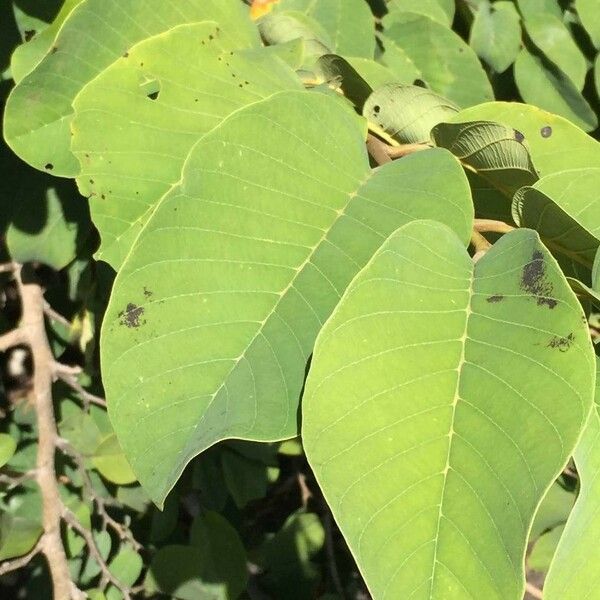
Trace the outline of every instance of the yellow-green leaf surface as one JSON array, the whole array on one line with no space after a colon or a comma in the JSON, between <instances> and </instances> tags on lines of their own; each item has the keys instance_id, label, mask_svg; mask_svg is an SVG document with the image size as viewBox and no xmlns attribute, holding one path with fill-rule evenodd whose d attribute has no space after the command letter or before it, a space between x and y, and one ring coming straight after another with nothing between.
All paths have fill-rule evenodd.
<instances>
[{"instance_id":1,"label":"yellow-green leaf surface","mask_svg":"<svg viewBox=\"0 0 600 600\"><path fill-rule=\"evenodd\" d=\"M530 526L541 499L570 456L591 409L595 376L594 358L582 309L554 260L533 231L519 230L502 237L475 265L457 236L440 223L415 221L394 232L351 284L317 339L303 402L302 432L305 451L326 498L375 599L450 600L522 600L524 588L524 556Z\"/></svg>"},{"instance_id":2,"label":"yellow-green leaf surface","mask_svg":"<svg viewBox=\"0 0 600 600\"><path fill-rule=\"evenodd\" d=\"M419 3L412 0L391 0L386 4L386 8L390 11L383 18L384 27L388 27L398 14L405 12L410 12L424 15L434 20L447 27L451 27L455 9L454 2L449 0L419 0Z\"/></svg>"},{"instance_id":3,"label":"yellow-green leaf surface","mask_svg":"<svg viewBox=\"0 0 600 600\"><path fill-rule=\"evenodd\" d=\"M162 199L117 276L102 333L102 366L111 419L120 442L140 482L156 502L161 503L189 460L218 440L231 437L267 441L297 436L297 411L306 365L317 333L351 279L394 228L422 215L441 220L451 226L466 244L472 227L472 205L466 179L457 161L445 150L429 150L371 171L364 144L365 123L336 98L303 92L284 92L236 112L197 143L184 168L181 183Z\"/></svg>"},{"instance_id":4,"label":"yellow-green leaf surface","mask_svg":"<svg viewBox=\"0 0 600 600\"><path fill-rule=\"evenodd\" d=\"M476 53L498 73L502 73L513 63L517 56L521 45L521 34L520 17L512 2L500 1L493 4L486 2L480 3L471 28L469 42Z\"/></svg>"},{"instance_id":5,"label":"yellow-green leaf surface","mask_svg":"<svg viewBox=\"0 0 600 600\"><path fill-rule=\"evenodd\" d=\"M599 378L597 378L595 405L581 440L575 451L574 456L580 480L580 488L579 495L568 521L552 563L544 589L544 599L549 600L572 600L593 599L598 589L600 574L597 567L600 561L600 546L598 542L600 530L600 407L598 403L600 399Z\"/></svg>"},{"instance_id":6,"label":"yellow-green leaf surface","mask_svg":"<svg viewBox=\"0 0 600 600\"><path fill-rule=\"evenodd\" d=\"M516 194L513 203L513 217L520 226L536 229L549 246L590 267L593 263L600 243L600 199L597 192L600 179L600 168L589 168L561 171L545 177L530 187L524 187Z\"/></svg>"},{"instance_id":7,"label":"yellow-green leaf surface","mask_svg":"<svg viewBox=\"0 0 600 600\"><path fill-rule=\"evenodd\" d=\"M266 49L233 50L235 33L229 34L218 24L206 22L179 26L137 45L84 88L75 100L72 149L81 164L81 173L77 180L81 193L90 197L91 216L101 235L101 246L96 256L118 269L158 199L179 180L184 161L192 147L200 137L237 109L284 89L301 89L300 82L291 69Z\"/></svg>"},{"instance_id":8,"label":"yellow-green leaf surface","mask_svg":"<svg viewBox=\"0 0 600 600\"><path fill-rule=\"evenodd\" d=\"M552 112L562 115L586 131L594 130L598 123L597 117L592 108L568 76L549 60L530 52L527 48L523 48L519 54L514 66L514 75L517 86L524 101L538 106Z\"/></svg>"},{"instance_id":9,"label":"yellow-green leaf surface","mask_svg":"<svg viewBox=\"0 0 600 600\"><path fill-rule=\"evenodd\" d=\"M401 143L420 143L429 142L432 128L439 123L452 117L459 110L452 102L430 90L420 87L395 83L390 83L375 90L370 96L364 106L363 114L369 121L377 124L393 138Z\"/></svg>"},{"instance_id":10,"label":"yellow-green leaf surface","mask_svg":"<svg viewBox=\"0 0 600 600\"><path fill-rule=\"evenodd\" d=\"M30 74L23 79L10 95L5 111L4 134L11 148L24 160L39 169L49 171L56 175L73 177L79 172L79 164L70 151L70 125L72 117L72 102L79 91L89 82L139 41L166 31L180 24L214 20L234 35L239 47L258 45L258 34L247 13L247 7L237 0L112 0L83 0L68 16L54 42L52 49Z\"/></svg>"},{"instance_id":11,"label":"yellow-green leaf surface","mask_svg":"<svg viewBox=\"0 0 600 600\"><path fill-rule=\"evenodd\" d=\"M395 81L410 84L421 78L422 74L399 43L381 33L376 37L383 51L378 57L379 61L393 72L396 77Z\"/></svg>"},{"instance_id":12,"label":"yellow-green leaf surface","mask_svg":"<svg viewBox=\"0 0 600 600\"><path fill-rule=\"evenodd\" d=\"M522 186L533 184L538 178L522 133L502 124L488 121L477 121L464 123L441 123L432 130L431 136L437 146L448 149L465 165L490 182L498 189L510 197Z\"/></svg>"},{"instance_id":13,"label":"yellow-green leaf surface","mask_svg":"<svg viewBox=\"0 0 600 600\"><path fill-rule=\"evenodd\" d=\"M598 8L597 0L576 0L575 7L582 23L585 29L589 35L596 48L600 49L600 12Z\"/></svg>"},{"instance_id":14,"label":"yellow-green leaf surface","mask_svg":"<svg viewBox=\"0 0 600 600\"><path fill-rule=\"evenodd\" d=\"M15 452L17 446L16 442L13 437L7 434L0 434L0 467L2 467L11 459Z\"/></svg>"},{"instance_id":15,"label":"yellow-green leaf surface","mask_svg":"<svg viewBox=\"0 0 600 600\"><path fill-rule=\"evenodd\" d=\"M83 0L65 0L64 4L52 24L36 35L30 40L17 47L11 58L11 75L17 84L35 68L51 48L55 38L62 25L71 12Z\"/></svg>"},{"instance_id":16,"label":"yellow-green leaf surface","mask_svg":"<svg viewBox=\"0 0 600 600\"><path fill-rule=\"evenodd\" d=\"M473 50L454 32L445 26L423 15L406 12L397 15L385 32L385 36L401 48L421 72L421 76L431 89L461 107L466 107L493 99L492 88L482 67Z\"/></svg>"},{"instance_id":17,"label":"yellow-green leaf surface","mask_svg":"<svg viewBox=\"0 0 600 600\"><path fill-rule=\"evenodd\" d=\"M109 481L118 485L129 485L137 480L120 446L116 436L110 433L99 445L95 451L92 460L93 466Z\"/></svg>"},{"instance_id":18,"label":"yellow-green leaf surface","mask_svg":"<svg viewBox=\"0 0 600 600\"><path fill-rule=\"evenodd\" d=\"M522 133L538 173L542 177L558 171L588 167L600 167L600 143L563 117L548 112L536 107L518 103L500 102L492 102L465 109L450 120L454 122L466 122L480 120L495 121L509 126Z\"/></svg>"}]
</instances>

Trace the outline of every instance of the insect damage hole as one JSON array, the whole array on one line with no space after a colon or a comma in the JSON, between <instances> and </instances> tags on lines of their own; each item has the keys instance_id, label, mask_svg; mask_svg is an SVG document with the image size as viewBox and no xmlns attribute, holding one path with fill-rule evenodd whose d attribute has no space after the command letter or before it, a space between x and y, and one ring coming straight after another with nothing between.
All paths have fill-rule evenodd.
<instances>
[{"instance_id":1,"label":"insect damage hole","mask_svg":"<svg viewBox=\"0 0 600 600\"><path fill-rule=\"evenodd\" d=\"M140 84L140 88L147 98L153 101L157 100L160 94L161 90L161 85L159 80L155 78L146 77Z\"/></svg>"}]
</instances>

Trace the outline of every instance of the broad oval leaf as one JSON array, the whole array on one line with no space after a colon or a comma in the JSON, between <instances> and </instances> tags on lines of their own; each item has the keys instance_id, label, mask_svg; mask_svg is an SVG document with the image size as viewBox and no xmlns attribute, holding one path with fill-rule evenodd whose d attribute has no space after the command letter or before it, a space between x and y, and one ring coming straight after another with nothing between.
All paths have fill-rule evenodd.
<instances>
[{"instance_id":1,"label":"broad oval leaf","mask_svg":"<svg viewBox=\"0 0 600 600\"><path fill-rule=\"evenodd\" d=\"M391 40L404 51L421 73L421 78L435 91L461 107L473 105L493 99L493 91L485 73L475 53L455 32L425 16L409 12L398 14L385 31L385 37Z\"/></svg>"},{"instance_id":2,"label":"broad oval leaf","mask_svg":"<svg viewBox=\"0 0 600 600\"><path fill-rule=\"evenodd\" d=\"M181 184L163 198L117 276L102 332L102 367L110 414L120 442L140 482L156 502L160 504L189 460L215 442L228 437L268 441L297 435L297 407L304 380L304 368L317 333L351 279L393 229L423 214L449 224L466 244L472 228L472 205L466 179L457 161L445 150L429 150L371 171L364 145L365 132L353 112L331 97L303 92L285 92L236 112L197 144L185 165Z\"/></svg>"},{"instance_id":3,"label":"broad oval leaf","mask_svg":"<svg viewBox=\"0 0 600 600\"><path fill-rule=\"evenodd\" d=\"M563 117L548 112L537 107L511 102L492 102L465 109L452 118L452 122L466 122L480 120L494 121L505 124L522 133L539 176L543 177L555 172L586 167L600 167L600 143Z\"/></svg>"},{"instance_id":4,"label":"broad oval leaf","mask_svg":"<svg viewBox=\"0 0 600 600\"><path fill-rule=\"evenodd\" d=\"M525 187L517 192L513 201L513 218L520 226L536 229L549 247L560 252L589 267L593 265L600 242L600 199L597 192L600 179L600 168L591 168L562 171L545 177L531 187Z\"/></svg>"},{"instance_id":5,"label":"broad oval leaf","mask_svg":"<svg viewBox=\"0 0 600 600\"><path fill-rule=\"evenodd\" d=\"M447 27L451 26L454 15L455 6L453 1L449 0L420 0L418 3L413 0L391 0L387 2L386 7L389 11L382 20L384 26L386 29L401 12L410 12L424 15L434 20Z\"/></svg>"},{"instance_id":6,"label":"broad oval leaf","mask_svg":"<svg viewBox=\"0 0 600 600\"><path fill-rule=\"evenodd\" d=\"M587 101L566 74L550 61L543 57L532 53L527 48L523 48L517 58L514 68L514 75L517 86L521 95L525 101L565 117L586 131L594 130L598 124L597 117Z\"/></svg>"},{"instance_id":7,"label":"broad oval leaf","mask_svg":"<svg viewBox=\"0 0 600 600\"><path fill-rule=\"evenodd\" d=\"M522 133L502 124L489 121L477 121L462 123L441 123L432 130L431 136L437 146L448 149L465 165L490 182L498 189L510 197L522 186L533 184L538 178Z\"/></svg>"},{"instance_id":8,"label":"broad oval leaf","mask_svg":"<svg viewBox=\"0 0 600 600\"><path fill-rule=\"evenodd\" d=\"M460 110L452 102L430 90L416 86L391 83L376 89L369 97L363 109L363 115L370 121L378 125L395 140L401 143L424 143L430 140L432 128L439 123L450 118Z\"/></svg>"},{"instance_id":9,"label":"broad oval leaf","mask_svg":"<svg viewBox=\"0 0 600 600\"><path fill-rule=\"evenodd\" d=\"M79 91L90 81L142 39L167 31L178 24L199 22L212 19L228 30L234 32L239 47L250 47L259 45L257 32L247 13L247 8L238 0L145 0L85 0L72 10L57 36L52 49L33 71L18 84L7 101L4 123L5 138L16 154L33 166L60 176L73 177L78 173L78 164L70 149L70 125L72 117L72 102Z\"/></svg>"},{"instance_id":10,"label":"broad oval leaf","mask_svg":"<svg viewBox=\"0 0 600 600\"><path fill-rule=\"evenodd\" d=\"M454 234L439 222L415 221L394 232L351 284L317 340L303 401L303 439L307 457L374 598L521 600L524 586L523 562L529 529L538 504L570 456L591 408L595 375L592 350L583 312L557 265L534 232L520 229L505 236L475 264Z\"/></svg>"},{"instance_id":11,"label":"broad oval leaf","mask_svg":"<svg viewBox=\"0 0 600 600\"><path fill-rule=\"evenodd\" d=\"M600 547L598 540L600 533L600 521L598 509L600 502L600 410L600 378L597 375L595 405L582 437L575 451L574 457L580 479L580 488L578 497L560 541L544 586L544 599L549 600L579 600L587 597L591 599L590 590L597 590L597 567L600 561ZM597 372L600 373L600 364L597 359Z\"/></svg>"},{"instance_id":12,"label":"broad oval leaf","mask_svg":"<svg viewBox=\"0 0 600 600\"><path fill-rule=\"evenodd\" d=\"M234 50L228 34L215 22L179 26L138 44L85 87L75 100L74 109L72 151L79 160L81 173L77 180L81 193L90 197L91 216L101 235L101 246L96 256L118 269L136 237L159 199L179 180L183 164L190 150L200 137L237 109L285 89L301 89L300 82L291 69L266 49ZM184 56L195 56L194 61L182 60Z\"/></svg>"}]
</instances>

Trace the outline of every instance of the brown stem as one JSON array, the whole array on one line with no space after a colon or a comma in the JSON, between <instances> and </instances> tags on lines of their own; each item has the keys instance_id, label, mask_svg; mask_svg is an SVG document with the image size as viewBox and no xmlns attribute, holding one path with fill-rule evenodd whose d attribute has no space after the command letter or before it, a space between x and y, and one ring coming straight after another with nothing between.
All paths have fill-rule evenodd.
<instances>
[{"instance_id":1,"label":"brown stem","mask_svg":"<svg viewBox=\"0 0 600 600\"><path fill-rule=\"evenodd\" d=\"M480 233L474 229L471 238L470 242L475 251L476 256L486 252L492 247L491 243Z\"/></svg>"},{"instance_id":2,"label":"brown stem","mask_svg":"<svg viewBox=\"0 0 600 600\"><path fill-rule=\"evenodd\" d=\"M13 272L17 270L18 266L16 263L7 263L3 264L0 264L0 273L6 273Z\"/></svg>"},{"instance_id":3,"label":"brown stem","mask_svg":"<svg viewBox=\"0 0 600 600\"><path fill-rule=\"evenodd\" d=\"M412 144L403 144L399 146L388 146L386 150L387 150L388 156L393 159L401 158L410 154L421 151L431 149L432 146L425 144L416 143Z\"/></svg>"},{"instance_id":4,"label":"brown stem","mask_svg":"<svg viewBox=\"0 0 600 600\"><path fill-rule=\"evenodd\" d=\"M392 160L388 154L386 148L387 145L375 136L369 133L367 137L366 143L367 149L369 153L374 160L378 165L382 165L391 162Z\"/></svg>"},{"instance_id":5,"label":"brown stem","mask_svg":"<svg viewBox=\"0 0 600 600\"><path fill-rule=\"evenodd\" d=\"M526 592L535 598L541 600L543 599L543 591L538 588L528 581L526 584Z\"/></svg>"},{"instance_id":6,"label":"brown stem","mask_svg":"<svg viewBox=\"0 0 600 600\"><path fill-rule=\"evenodd\" d=\"M17 345L26 343L26 341L21 330L19 329L14 329L10 331L1 335L0 338L0 352L5 352L11 348Z\"/></svg>"},{"instance_id":7,"label":"brown stem","mask_svg":"<svg viewBox=\"0 0 600 600\"><path fill-rule=\"evenodd\" d=\"M79 383L75 374L76 370L70 368L55 362L54 367L54 376L62 381L77 393L86 405L93 404L106 409L107 405L106 400L89 392Z\"/></svg>"},{"instance_id":8,"label":"brown stem","mask_svg":"<svg viewBox=\"0 0 600 600\"><path fill-rule=\"evenodd\" d=\"M40 541L40 548L48 564L52 580L54 600L68 600L73 597L74 587L70 575L67 559L61 538L61 520L62 506L55 470L55 444L58 436L56 426L52 395L52 387L53 377L52 366L54 359L47 338L44 319L44 309L45 303L42 289L37 283L24 283L21 268L17 267L15 274L22 302L22 317L20 328L24 340L30 347L34 366L33 385L34 404L38 427L37 480L42 495L42 520L44 532Z\"/></svg>"},{"instance_id":9,"label":"brown stem","mask_svg":"<svg viewBox=\"0 0 600 600\"><path fill-rule=\"evenodd\" d=\"M516 228L502 221L487 219L474 219L474 230L481 233L486 232L492 232L496 233L505 234L515 230Z\"/></svg>"}]
</instances>

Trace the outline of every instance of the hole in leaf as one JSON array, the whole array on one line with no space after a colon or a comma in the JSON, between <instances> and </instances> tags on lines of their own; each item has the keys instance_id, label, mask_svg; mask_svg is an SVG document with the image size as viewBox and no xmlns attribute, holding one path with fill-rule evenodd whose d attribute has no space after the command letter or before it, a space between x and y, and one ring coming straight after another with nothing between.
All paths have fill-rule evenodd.
<instances>
[{"instance_id":1,"label":"hole in leaf","mask_svg":"<svg viewBox=\"0 0 600 600\"><path fill-rule=\"evenodd\" d=\"M161 89L161 85L158 79L152 78L147 78L140 83L140 87L147 98L154 101L158 99Z\"/></svg>"},{"instance_id":2,"label":"hole in leaf","mask_svg":"<svg viewBox=\"0 0 600 600\"><path fill-rule=\"evenodd\" d=\"M373 111L375 115L379 114L380 110L380 106L379 105L375 105L373 108Z\"/></svg>"}]
</instances>

